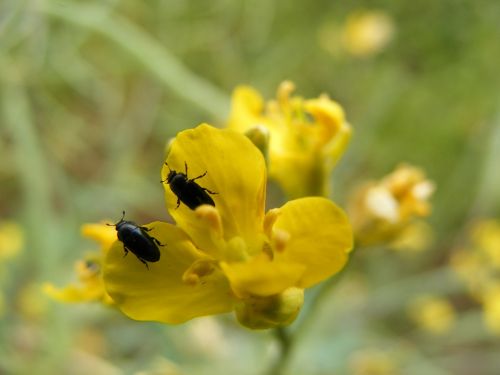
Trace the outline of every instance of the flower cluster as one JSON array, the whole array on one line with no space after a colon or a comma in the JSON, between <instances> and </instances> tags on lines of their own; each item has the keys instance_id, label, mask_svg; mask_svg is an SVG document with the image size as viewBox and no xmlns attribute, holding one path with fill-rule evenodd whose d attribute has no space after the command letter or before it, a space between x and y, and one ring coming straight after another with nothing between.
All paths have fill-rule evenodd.
<instances>
[{"instance_id":1,"label":"flower cluster","mask_svg":"<svg viewBox=\"0 0 500 375\"><path fill-rule=\"evenodd\" d=\"M453 326L455 319L455 311L450 303L444 298L432 295L420 295L414 300L410 304L408 311L410 318L421 328L425 331L437 335L446 334Z\"/></svg>"},{"instance_id":2,"label":"flower cluster","mask_svg":"<svg viewBox=\"0 0 500 375\"><path fill-rule=\"evenodd\" d=\"M355 234L356 242L361 245L366 246L385 244L393 242L402 241L402 236L407 235L419 241L422 236L414 235L415 230L419 231L420 223L415 219L429 215L431 207L428 201L434 190L434 184L426 178L424 172L420 169L403 163L394 171L379 181L368 182L356 190L352 195L349 210L349 215L352 221Z\"/></svg>"},{"instance_id":3,"label":"flower cluster","mask_svg":"<svg viewBox=\"0 0 500 375\"><path fill-rule=\"evenodd\" d=\"M207 125L201 125L196 128L179 133L171 145L162 174L162 180L166 180L170 170L182 170L187 164L189 177L207 174L197 181L205 188L217 193L212 195L215 205L202 205L193 210L183 204L177 205L177 198L168 184L164 183L167 208L176 223L155 222L145 225L149 234L163 244L160 261L149 264L149 269L132 257L123 258L124 248L120 241L115 242L107 254L103 270L105 287L114 302L125 314L136 320L153 320L168 323L180 323L195 317L228 312L234 310L240 323L250 328L266 328L290 323L296 316L303 302L303 290L337 273L345 264L352 246L351 229L345 213L327 198L313 197L294 200L265 213L266 167L262 154L245 136L231 130L220 130Z\"/></svg>"},{"instance_id":4,"label":"flower cluster","mask_svg":"<svg viewBox=\"0 0 500 375\"><path fill-rule=\"evenodd\" d=\"M265 103L259 93L251 87L245 86L238 87L234 92L232 100L232 107L228 127L240 132L253 134L256 129L262 129L269 133L269 176L277 181L288 197L293 198L318 195L323 196L328 195L329 187L329 178L334 167L344 152L351 135L351 127L346 121L344 112L341 106L324 94L315 99L304 99L300 97L291 95L294 90L294 86L290 81L285 81L279 86L276 99Z\"/></svg>"},{"instance_id":5,"label":"flower cluster","mask_svg":"<svg viewBox=\"0 0 500 375\"><path fill-rule=\"evenodd\" d=\"M304 300L304 290L338 273L345 265L353 245L353 231L345 212L327 198L331 172L347 146L352 131L341 107L325 95L307 100L291 95L295 87L288 81L280 85L276 99L265 104L260 95L249 86L235 89L228 129L218 129L206 124L179 133L169 144L161 174L167 210L175 223L155 221L141 226L129 225L140 245L130 239L125 241L120 227L101 224L90 224L83 227L83 234L100 242L101 249L75 264L79 282L58 290L50 284L45 285L45 291L54 298L67 302L98 301L116 307L132 319L176 324L198 317L234 311L239 322L246 327L258 329L287 325L296 319ZM427 201L434 188L419 169L404 165L379 182L369 184L360 190L353 201L352 210L356 239L363 245L401 240L402 233L413 228L413 218L428 215L430 207ZM293 199L281 206L265 211L267 174L279 184L285 194Z\"/></svg>"},{"instance_id":6,"label":"flower cluster","mask_svg":"<svg viewBox=\"0 0 500 375\"><path fill-rule=\"evenodd\" d=\"M500 222L496 220L491 219L487 220L480 220L473 225L470 232L470 244L463 248L457 250L453 255L451 262L451 266L457 274L465 283L471 296L482 305L484 313L484 319L487 327L496 334L500 334L500 280L499 276L500 270Z\"/></svg>"}]
</instances>

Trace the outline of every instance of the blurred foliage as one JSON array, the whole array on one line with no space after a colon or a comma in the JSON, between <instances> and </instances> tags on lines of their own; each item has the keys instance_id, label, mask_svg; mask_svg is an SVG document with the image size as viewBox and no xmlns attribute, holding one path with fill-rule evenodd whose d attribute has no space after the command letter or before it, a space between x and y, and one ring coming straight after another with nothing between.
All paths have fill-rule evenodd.
<instances>
[{"instance_id":1,"label":"blurred foliage","mask_svg":"<svg viewBox=\"0 0 500 375\"><path fill-rule=\"evenodd\" d=\"M254 374L266 371L279 350L271 332L252 333L238 328L230 317L200 319L179 327L133 322L107 307L92 305L57 305L35 291L42 282L64 283L72 278L72 263L93 245L79 238L80 223L118 219L123 209L139 223L166 218L160 174L167 138L204 121L224 127L229 111L229 94L238 84L250 84L270 99L283 79L292 79L303 97L315 97L323 91L343 105L355 132L347 156L342 159L333 176L333 198L343 203L353 188L366 179L380 178L402 161L422 167L437 186L431 222L436 243L423 253L391 252L382 247L357 251L335 289L320 287L306 295L306 305L297 323L290 328L294 338L288 365L289 374L373 373L436 374L496 374L500 366L497 337L483 326L479 304L466 295L465 288L451 272L447 262L467 236L463 231L474 217L498 217L500 210L500 99L498 65L500 58L500 2L455 0L406 2L356 0L348 2L230 1L105 1L3 0L0 9L0 219L18 222L26 236L23 252L0 263L0 373L79 374L151 373ZM350 55L347 50L325 48L324 28L341 29L351 13L371 9L384 12L393 20L394 36L386 48L366 57ZM455 326L448 334L436 337L422 333L405 312L413 297L430 292L449 299L457 312Z\"/></svg>"}]
</instances>

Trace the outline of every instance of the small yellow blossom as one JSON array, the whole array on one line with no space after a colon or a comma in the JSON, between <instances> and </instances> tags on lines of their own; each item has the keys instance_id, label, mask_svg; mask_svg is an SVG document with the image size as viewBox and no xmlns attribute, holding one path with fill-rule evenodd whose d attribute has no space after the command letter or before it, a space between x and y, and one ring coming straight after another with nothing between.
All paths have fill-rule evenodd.
<instances>
[{"instance_id":1,"label":"small yellow blossom","mask_svg":"<svg viewBox=\"0 0 500 375\"><path fill-rule=\"evenodd\" d=\"M152 320L167 323L181 323L196 317L234 311L241 324L254 329L266 328L289 324L297 315L303 301L303 289L314 285L340 271L346 263L352 246L352 235L350 225L343 211L330 201L319 196L294 200L265 213L266 168L263 156L247 137L231 130L220 130L204 124L193 129L180 132L171 144L162 175L164 182L170 170L183 171L187 163L189 178L204 175L195 182L217 194L211 195L216 206L202 205L193 210L182 203L177 208L177 198L165 181L165 196L168 210L177 225L156 221L146 225L150 235L162 243L160 260L149 264L147 268L134 257L123 257L123 244L118 241L113 244L105 259L104 268L104 280L106 289L117 305L126 315L137 320Z\"/></svg>"},{"instance_id":2,"label":"small yellow blossom","mask_svg":"<svg viewBox=\"0 0 500 375\"><path fill-rule=\"evenodd\" d=\"M500 221L489 219L480 221L472 228L471 239L480 252L485 256L487 260L491 265L493 267L500 270Z\"/></svg>"},{"instance_id":3,"label":"small yellow blossom","mask_svg":"<svg viewBox=\"0 0 500 375\"><path fill-rule=\"evenodd\" d=\"M403 228L396 238L388 244L391 250L410 252L420 252L426 250L431 246L434 235L432 228L428 223L422 220L416 220L404 228Z\"/></svg>"},{"instance_id":4,"label":"small yellow blossom","mask_svg":"<svg viewBox=\"0 0 500 375\"><path fill-rule=\"evenodd\" d=\"M482 300L484 293L491 289L491 285L495 286L500 280L498 276L500 269L500 222L492 219L480 220L473 224L469 231L470 235L469 244L455 252L452 257L450 262L452 267L457 274L467 285L469 292L478 300Z\"/></svg>"},{"instance_id":5,"label":"small yellow blossom","mask_svg":"<svg viewBox=\"0 0 500 375\"><path fill-rule=\"evenodd\" d=\"M415 218L428 216L432 207L428 201L434 190L434 184L426 178L422 170L413 166L402 164L396 170L379 181L366 183L352 194L349 211L352 220L356 238L358 243L365 246L394 242L415 222Z\"/></svg>"},{"instance_id":6,"label":"small yellow blossom","mask_svg":"<svg viewBox=\"0 0 500 375\"><path fill-rule=\"evenodd\" d=\"M318 42L322 49L334 56L345 54L360 58L365 58L376 55L384 50L394 38L396 29L393 19L388 13L380 10L360 10L349 14L345 22L341 24L331 21L324 24L318 29Z\"/></svg>"},{"instance_id":7,"label":"small yellow blossom","mask_svg":"<svg viewBox=\"0 0 500 375\"><path fill-rule=\"evenodd\" d=\"M15 256L21 251L24 246L24 234L21 226L13 221L0 221L0 262L7 259L11 258Z\"/></svg>"},{"instance_id":8,"label":"small yellow blossom","mask_svg":"<svg viewBox=\"0 0 500 375\"><path fill-rule=\"evenodd\" d=\"M82 226L82 235L97 241L100 245L101 249L87 254L83 260L78 260L75 264L75 271L78 277L79 284L71 284L61 289L56 288L53 284L47 283L43 285L43 289L47 294L53 298L63 302L84 302L99 301L109 305L114 303L105 290L102 277L102 266L104 258L110 247L116 240L116 232L114 227L103 224L86 224Z\"/></svg>"},{"instance_id":9,"label":"small yellow blossom","mask_svg":"<svg viewBox=\"0 0 500 375\"><path fill-rule=\"evenodd\" d=\"M462 280L466 283L468 291L473 298L482 305L485 325L493 334L500 334L500 230L500 221L492 219L485 219L476 221L471 227L469 233L469 242L462 248L457 250L453 255L450 262L452 268Z\"/></svg>"},{"instance_id":10,"label":"small yellow blossom","mask_svg":"<svg viewBox=\"0 0 500 375\"><path fill-rule=\"evenodd\" d=\"M251 87L245 86L237 87L233 94L231 110L228 127L242 133L247 133L252 140L257 139L256 145L262 150L268 151L269 163L269 175L278 182L289 198L295 198L314 195L327 196L329 188L329 178L335 165L344 152L351 135L351 126L347 123L342 107L325 94L315 99L305 99L291 95L295 88L291 82L285 81L279 86L276 100L272 100L265 104L259 93ZM268 136L269 146L264 144Z\"/></svg>"},{"instance_id":11,"label":"small yellow blossom","mask_svg":"<svg viewBox=\"0 0 500 375\"><path fill-rule=\"evenodd\" d=\"M491 286L483 295L482 304L483 302L484 320L485 324L489 331L497 335L500 335L500 279L495 286Z\"/></svg>"},{"instance_id":12,"label":"small yellow blossom","mask_svg":"<svg viewBox=\"0 0 500 375\"><path fill-rule=\"evenodd\" d=\"M394 23L391 17L383 11L371 10L369 11L361 11L351 14L348 18L344 26L342 34L342 43L344 48L352 55L362 57L370 56L380 52L385 48L394 37L395 29Z\"/></svg>"},{"instance_id":13,"label":"small yellow blossom","mask_svg":"<svg viewBox=\"0 0 500 375\"><path fill-rule=\"evenodd\" d=\"M37 283L29 283L21 289L17 297L17 306L20 313L27 319L31 320L35 320L43 318L47 309L47 300L43 294L39 284Z\"/></svg>"},{"instance_id":14,"label":"small yellow blossom","mask_svg":"<svg viewBox=\"0 0 500 375\"><path fill-rule=\"evenodd\" d=\"M365 349L354 352L349 359L350 374L355 375L397 375L402 373L398 369L398 365L394 357L394 354L388 351L377 349Z\"/></svg>"},{"instance_id":15,"label":"small yellow blossom","mask_svg":"<svg viewBox=\"0 0 500 375\"><path fill-rule=\"evenodd\" d=\"M447 300L434 296L426 295L419 297L412 302L409 308L409 314L413 321L422 329L430 333L438 335L448 332L453 326L455 319L455 312L452 305Z\"/></svg>"}]
</instances>

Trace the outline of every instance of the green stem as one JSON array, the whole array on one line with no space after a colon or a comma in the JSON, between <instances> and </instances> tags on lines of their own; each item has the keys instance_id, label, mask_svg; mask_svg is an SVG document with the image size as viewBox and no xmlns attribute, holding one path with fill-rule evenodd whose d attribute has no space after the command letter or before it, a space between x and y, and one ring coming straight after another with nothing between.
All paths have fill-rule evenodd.
<instances>
[{"instance_id":1,"label":"green stem","mask_svg":"<svg viewBox=\"0 0 500 375\"><path fill-rule=\"evenodd\" d=\"M41 6L41 11L49 15L94 31L106 37L127 52L152 73L166 86L180 96L208 112L216 118L225 117L228 113L229 99L226 93L208 81L190 71L179 59L163 47L160 43L126 19L113 15L109 15L105 9L92 5L77 5L73 3L58 3L49 0Z\"/></svg>"},{"instance_id":2,"label":"green stem","mask_svg":"<svg viewBox=\"0 0 500 375\"><path fill-rule=\"evenodd\" d=\"M275 336L279 344L279 350L280 348L279 356L269 370L268 369L267 375L283 375L291 353L293 348L293 342L292 338L286 329L282 327L278 327L274 331Z\"/></svg>"}]
</instances>

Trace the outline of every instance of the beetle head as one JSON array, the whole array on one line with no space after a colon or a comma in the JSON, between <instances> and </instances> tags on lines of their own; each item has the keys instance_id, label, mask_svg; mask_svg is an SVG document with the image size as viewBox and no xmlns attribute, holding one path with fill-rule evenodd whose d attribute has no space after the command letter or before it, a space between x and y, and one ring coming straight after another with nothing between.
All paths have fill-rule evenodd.
<instances>
[{"instance_id":1,"label":"beetle head","mask_svg":"<svg viewBox=\"0 0 500 375\"><path fill-rule=\"evenodd\" d=\"M114 224L110 224L106 223L106 225L110 226L114 226L118 231L118 228L121 224L125 222L124 220L125 212L126 211L122 211L122 216L120 220L119 222L118 220L118 222Z\"/></svg>"},{"instance_id":2,"label":"beetle head","mask_svg":"<svg viewBox=\"0 0 500 375\"><path fill-rule=\"evenodd\" d=\"M169 172L166 180L168 184L170 184L176 175L180 174L174 170L170 169L170 168L167 162L165 162L165 164L169 170Z\"/></svg>"}]
</instances>

